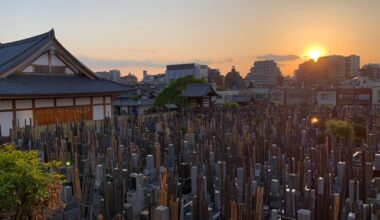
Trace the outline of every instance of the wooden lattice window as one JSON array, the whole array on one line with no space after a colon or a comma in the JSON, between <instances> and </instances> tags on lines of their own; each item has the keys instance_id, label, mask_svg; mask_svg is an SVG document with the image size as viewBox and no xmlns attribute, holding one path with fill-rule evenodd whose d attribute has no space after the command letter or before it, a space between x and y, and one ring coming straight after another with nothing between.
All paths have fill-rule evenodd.
<instances>
[{"instance_id":1,"label":"wooden lattice window","mask_svg":"<svg viewBox=\"0 0 380 220\"><path fill-rule=\"evenodd\" d=\"M35 65L34 68L34 72L37 73L49 73L49 66L45 65Z\"/></svg>"},{"instance_id":2,"label":"wooden lattice window","mask_svg":"<svg viewBox=\"0 0 380 220\"><path fill-rule=\"evenodd\" d=\"M60 66L52 66L51 69L52 71L50 72L57 74L64 74L65 72L66 67L62 66L64 67Z\"/></svg>"}]
</instances>

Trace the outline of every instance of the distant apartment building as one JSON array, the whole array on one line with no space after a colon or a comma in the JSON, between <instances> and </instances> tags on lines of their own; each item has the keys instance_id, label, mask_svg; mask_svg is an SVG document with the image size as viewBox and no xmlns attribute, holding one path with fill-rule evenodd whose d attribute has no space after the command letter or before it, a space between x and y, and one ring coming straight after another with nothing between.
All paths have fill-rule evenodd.
<instances>
[{"instance_id":1,"label":"distant apartment building","mask_svg":"<svg viewBox=\"0 0 380 220\"><path fill-rule=\"evenodd\" d=\"M136 76L130 73L126 76L120 77L119 81L117 82L119 82L126 85L132 85L137 84L138 80Z\"/></svg>"},{"instance_id":2,"label":"distant apartment building","mask_svg":"<svg viewBox=\"0 0 380 220\"><path fill-rule=\"evenodd\" d=\"M213 69L209 68L208 71L208 82L212 84L215 84L216 87L221 88L224 86L224 76L220 74L220 73L219 69Z\"/></svg>"},{"instance_id":3,"label":"distant apartment building","mask_svg":"<svg viewBox=\"0 0 380 220\"><path fill-rule=\"evenodd\" d=\"M372 80L376 81L380 81L380 64L366 64L360 69L360 73L362 77L363 76L367 77Z\"/></svg>"},{"instance_id":4,"label":"distant apartment building","mask_svg":"<svg viewBox=\"0 0 380 220\"><path fill-rule=\"evenodd\" d=\"M224 80L224 84L225 88L232 90L238 90L244 88L244 83L243 79L240 74L240 73L236 71L235 67L233 66L230 72L227 73Z\"/></svg>"},{"instance_id":5,"label":"distant apartment building","mask_svg":"<svg viewBox=\"0 0 380 220\"><path fill-rule=\"evenodd\" d=\"M268 96L269 102L270 104L279 105L284 105L285 103L285 91L282 89L274 89L269 92L269 98Z\"/></svg>"},{"instance_id":6,"label":"distant apartment building","mask_svg":"<svg viewBox=\"0 0 380 220\"><path fill-rule=\"evenodd\" d=\"M336 90L334 89L323 89L325 90L320 90L315 92L315 102L317 105L324 106L330 106L334 107L336 104Z\"/></svg>"},{"instance_id":7,"label":"distant apartment building","mask_svg":"<svg viewBox=\"0 0 380 220\"><path fill-rule=\"evenodd\" d=\"M346 74L346 78L351 78L359 75L360 73L360 57L355 55L351 55L347 57L345 57L346 70L345 72Z\"/></svg>"},{"instance_id":8,"label":"distant apartment building","mask_svg":"<svg viewBox=\"0 0 380 220\"><path fill-rule=\"evenodd\" d=\"M264 88L268 88L277 86L280 82L282 78L281 72L275 61L271 60L267 60L263 61L256 61L248 74L245 79L248 83L252 82L255 86L256 87Z\"/></svg>"},{"instance_id":9,"label":"distant apartment building","mask_svg":"<svg viewBox=\"0 0 380 220\"><path fill-rule=\"evenodd\" d=\"M121 74L120 70L118 70L114 69L114 70L98 72L95 73L97 77L102 78L100 79L105 79L115 81L119 81L119 80L121 76Z\"/></svg>"},{"instance_id":10,"label":"distant apartment building","mask_svg":"<svg viewBox=\"0 0 380 220\"><path fill-rule=\"evenodd\" d=\"M337 91L337 102L336 102L338 106L368 106L372 104L372 89L368 88L339 88L335 91Z\"/></svg>"},{"instance_id":11,"label":"distant apartment building","mask_svg":"<svg viewBox=\"0 0 380 220\"><path fill-rule=\"evenodd\" d=\"M355 55L347 56L347 57L339 55L328 56L320 57L316 63L314 60L309 60L299 65L298 71L296 71L299 82L308 83L318 83L323 82L330 83L339 82L359 75L360 61L360 57Z\"/></svg>"},{"instance_id":12,"label":"distant apartment building","mask_svg":"<svg viewBox=\"0 0 380 220\"><path fill-rule=\"evenodd\" d=\"M209 69L207 65L198 64L194 63L189 63L191 64L183 64L167 65L166 71L165 74L165 82L169 82L176 79L186 76L194 76L194 78L199 79L203 78L207 80L208 76L208 69Z\"/></svg>"},{"instance_id":13,"label":"distant apartment building","mask_svg":"<svg viewBox=\"0 0 380 220\"><path fill-rule=\"evenodd\" d=\"M160 84L165 83L165 74L148 74L148 73L145 69L143 72L143 76L142 83L156 84Z\"/></svg>"}]
</instances>

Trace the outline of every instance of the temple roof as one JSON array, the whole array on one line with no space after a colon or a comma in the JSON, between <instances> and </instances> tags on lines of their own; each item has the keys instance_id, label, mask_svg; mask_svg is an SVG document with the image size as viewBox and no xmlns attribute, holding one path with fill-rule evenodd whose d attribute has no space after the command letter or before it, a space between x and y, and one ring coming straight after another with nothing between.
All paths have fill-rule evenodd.
<instances>
[{"instance_id":1,"label":"temple roof","mask_svg":"<svg viewBox=\"0 0 380 220\"><path fill-rule=\"evenodd\" d=\"M25 39L8 43L0 44L0 73L7 71L20 64L44 46L51 40L54 38L54 29L46 33Z\"/></svg>"},{"instance_id":2,"label":"temple roof","mask_svg":"<svg viewBox=\"0 0 380 220\"><path fill-rule=\"evenodd\" d=\"M12 42L0 44L0 77L8 76L10 74L17 72L18 68L20 68L31 60L37 54L41 54L47 51L52 47L62 52L68 59L71 64L76 66L80 70L80 74L83 74L90 78L97 78L95 74L88 68L83 64L61 45L59 41L55 37L55 33L53 29L48 32L32 37Z\"/></svg>"},{"instance_id":3,"label":"temple roof","mask_svg":"<svg viewBox=\"0 0 380 220\"><path fill-rule=\"evenodd\" d=\"M120 93L129 90L130 88L121 84L102 79L90 79L84 76L78 75L48 74L37 74L13 74L4 78L0 78L0 97L9 97L13 98L18 97L37 97L41 96L46 97L54 97L67 96L80 95L103 94L109 94Z\"/></svg>"},{"instance_id":4,"label":"temple roof","mask_svg":"<svg viewBox=\"0 0 380 220\"><path fill-rule=\"evenodd\" d=\"M197 97L214 96L218 95L210 84L191 83L193 84L188 84L183 93L182 94L183 97L189 97L187 98Z\"/></svg>"},{"instance_id":5,"label":"temple roof","mask_svg":"<svg viewBox=\"0 0 380 220\"><path fill-rule=\"evenodd\" d=\"M253 101L253 97L249 95L234 95L233 97L233 101L239 103L249 103Z\"/></svg>"}]
</instances>

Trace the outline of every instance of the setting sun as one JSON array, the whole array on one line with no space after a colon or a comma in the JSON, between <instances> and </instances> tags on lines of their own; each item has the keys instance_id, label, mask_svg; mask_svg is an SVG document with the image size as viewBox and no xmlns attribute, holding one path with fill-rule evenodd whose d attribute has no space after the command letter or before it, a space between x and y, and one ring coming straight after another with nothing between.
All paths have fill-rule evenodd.
<instances>
[{"instance_id":1,"label":"setting sun","mask_svg":"<svg viewBox=\"0 0 380 220\"><path fill-rule=\"evenodd\" d=\"M308 54L309 57L315 61L317 61L320 56L321 56L321 52L319 50L313 49L315 50L311 50Z\"/></svg>"}]
</instances>

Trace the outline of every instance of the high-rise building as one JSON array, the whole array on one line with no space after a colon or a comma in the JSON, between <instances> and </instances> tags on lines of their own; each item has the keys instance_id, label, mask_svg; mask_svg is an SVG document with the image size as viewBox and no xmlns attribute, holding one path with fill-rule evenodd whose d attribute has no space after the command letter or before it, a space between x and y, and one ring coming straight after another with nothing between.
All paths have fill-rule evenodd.
<instances>
[{"instance_id":1,"label":"high-rise building","mask_svg":"<svg viewBox=\"0 0 380 220\"><path fill-rule=\"evenodd\" d=\"M225 77L224 84L227 89L238 90L244 88L244 83L243 79L240 74L240 73L236 71L234 66L233 66L231 71L227 73Z\"/></svg>"},{"instance_id":2,"label":"high-rise building","mask_svg":"<svg viewBox=\"0 0 380 220\"><path fill-rule=\"evenodd\" d=\"M114 81L119 81L121 74L120 70L112 69L114 70L107 71L97 72L95 73L97 77L101 78L102 79L106 79Z\"/></svg>"},{"instance_id":3,"label":"high-rise building","mask_svg":"<svg viewBox=\"0 0 380 220\"><path fill-rule=\"evenodd\" d=\"M252 83L257 87L274 87L280 83L282 77L281 72L275 61L271 60L266 60L264 61L256 61L248 74L245 78L247 82Z\"/></svg>"},{"instance_id":4,"label":"high-rise building","mask_svg":"<svg viewBox=\"0 0 380 220\"><path fill-rule=\"evenodd\" d=\"M121 74L120 70L114 69L112 70L110 70L109 73L110 76L110 80L114 81L118 81L120 79L121 75Z\"/></svg>"},{"instance_id":5,"label":"high-rise building","mask_svg":"<svg viewBox=\"0 0 380 220\"><path fill-rule=\"evenodd\" d=\"M176 79L186 76L194 76L194 78L199 79L203 78L207 80L208 74L208 66L194 63L189 63L191 64L185 64L167 65L165 76L165 82L169 82Z\"/></svg>"},{"instance_id":6,"label":"high-rise building","mask_svg":"<svg viewBox=\"0 0 380 220\"><path fill-rule=\"evenodd\" d=\"M165 74L148 74L148 73L145 69L143 72L143 76L142 83L143 83L160 84L165 83Z\"/></svg>"},{"instance_id":7,"label":"high-rise building","mask_svg":"<svg viewBox=\"0 0 380 220\"><path fill-rule=\"evenodd\" d=\"M379 81L380 79L380 64L365 64L360 70L361 75L364 76L365 76L372 80Z\"/></svg>"},{"instance_id":8,"label":"high-rise building","mask_svg":"<svg viewBox=\"0 0 380 220\"><path fill-rule=\"evenodd\" d=\"M299 65L299 69L297 70L299 82L310 83L314 83L323 81L324 82L339 82L353 77L359 75L360 61L360 57L355 55L347 56L347 57L339 55L328 56L320 57L317 62L310 60L303 63Z\"/></svg>"},{"instance_id":9,"label":"high-rise building","mask_svg":"<svg viewBox=\"0 0 380 220\"><path fill-rule=\"evenodd\" d=\"M120 77L119 82L126 85L132 85L137 84L138 80L136 76L130 73L126 76Z\"/></svg>"},{"instance_id":10,"label":"high-rise building","mask_svg":"<svg viewBox=\"0 0 380 220\"><path fill-rule=\"evenodd\" d=\"M208 71L208 82L213 84L213 83L218 87L220 88L224 86L224 76L220 74L220 73L219 69L213 69L209 68Z\"/></svg>"},{"instance_id":11,"label":"high-rise building","mask_svg":"<svg viewBox=\"0 0 380 220\"><path fill-rule=\"evenodd\" d=\"M346 64L346 78L349 78L354 77L359 75L360 71L360 57L355 55L351 55L345 58Z\"/></svg>"}]
</instances>

